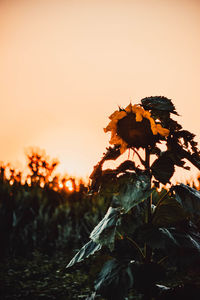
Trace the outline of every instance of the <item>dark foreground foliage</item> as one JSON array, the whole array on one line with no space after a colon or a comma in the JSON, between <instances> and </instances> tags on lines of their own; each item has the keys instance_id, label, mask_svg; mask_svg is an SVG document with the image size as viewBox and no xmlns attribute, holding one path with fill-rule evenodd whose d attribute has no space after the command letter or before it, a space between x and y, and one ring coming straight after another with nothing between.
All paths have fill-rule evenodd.
<instances>
[{"instance_id":1,"label":"dark foreground foliage","mask_svg":"<svg viewBox=\"0 0 200 300\"><path fill-rule=\"evenodd\" d=\"M68 300L87 299L89 300L88 295L92 294L92 281L94 280L96 272L101 269L102 262L102 258L98 257L89 262L89 260L79 265L79 268L66 272L66 262L72 254L68 254L60 252L53 256L49 256L36 251L27 258L8 258L0 262L0 300L7 300ZM167 296L160 300L190 299L195 300L195 294L198 290L200 286L200 272L197 276L197 270L190 271L190 273L186 274L182 272L177 272L175 276L173 270L168 274L168 278L160 283L175 288L169 291ZM134 291L129 296L128 300L138 300L142 299L142 295ZM105 299L99 296L95 298L99 300L103 300ZM173 273L173 280L171 274L171 273ZM105 262L106 257L104 257Z\"/></svg>"}]
</instances>

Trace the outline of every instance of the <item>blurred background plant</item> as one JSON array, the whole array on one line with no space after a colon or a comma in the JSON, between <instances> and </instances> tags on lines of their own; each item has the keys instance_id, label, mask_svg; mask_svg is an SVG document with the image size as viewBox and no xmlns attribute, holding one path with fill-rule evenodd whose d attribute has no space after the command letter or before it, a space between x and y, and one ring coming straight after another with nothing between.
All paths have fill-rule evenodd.
<instances>
[{"instance_id":1,"label":"blurred background plant","mask_svg":"<svg viewBox=\"0 0 200 300\"><path fill-rule=\"evenodd\" d=\"M43 150L29 148L26 154L27 158L27 165L30 171L26 176L8 165L2 163L0 167L0 258L15 256L30 256L33 251L40 251L49 255L55 254L56 251L70 250L79 247L86 241L91 230L103 216L107 207L106 204L101 196L92 196L88 194L88 184L84 183L83 180L68 176L54 175L58 160L49 158Z\"/></svg>"}]
</instances>

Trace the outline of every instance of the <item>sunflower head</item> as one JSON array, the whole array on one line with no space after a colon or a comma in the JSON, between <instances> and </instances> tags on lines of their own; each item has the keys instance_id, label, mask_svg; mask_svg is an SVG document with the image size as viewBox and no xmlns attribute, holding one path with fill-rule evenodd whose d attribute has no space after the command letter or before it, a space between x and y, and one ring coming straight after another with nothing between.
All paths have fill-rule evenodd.
<instances>
[{"instance_id":1,"label":"sunflower head","mask_svg":"<svg viewBox=\"0 0 200 300\"><path fill-rule=\"evenodd\" d=\"M159 138L158 133L162 136L167 137L169 133L168 129L162 127L161 124L157 124L151 116L150 112L143 109L141 106L129 104L124 110L115 111L109 118L111 120L108 125L104 130L106 132L111 131L111 135L110 144L120 145L120 150L122 154L127 148L131 148L133 147L138 148L142 147L143 149L149 145L154 145Z\"/></svg>"}]
</instances>

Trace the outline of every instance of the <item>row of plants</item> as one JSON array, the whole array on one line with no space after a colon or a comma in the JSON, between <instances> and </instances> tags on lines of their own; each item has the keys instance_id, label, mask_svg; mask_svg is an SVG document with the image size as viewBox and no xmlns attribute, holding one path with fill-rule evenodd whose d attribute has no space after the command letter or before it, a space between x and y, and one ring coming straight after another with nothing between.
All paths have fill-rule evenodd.
<instances>
[{"instance_id":1,"label":"row of plants","mask_svg":"<svg viewBox=\"0 0 200 300\"><path fill-rule=\"evenodd\" d=\"M80 180L77 184L75 178L65 177L59 179L58 175L52 176L57 163L38 152L29 153L28 158L29 173L23 182L23 174L6 166L1 165L0 173L0 257L13 256L29 256L33 251L38 250L44 253L53 254L57 251L64 250L71 250L78 247L87 240L87 236L92 228L102 217L106 209L106 205L102 197L89 195L88 190L88 186ZM70 190L64 183L71 182Z\"/></svg>"}]
</instances>

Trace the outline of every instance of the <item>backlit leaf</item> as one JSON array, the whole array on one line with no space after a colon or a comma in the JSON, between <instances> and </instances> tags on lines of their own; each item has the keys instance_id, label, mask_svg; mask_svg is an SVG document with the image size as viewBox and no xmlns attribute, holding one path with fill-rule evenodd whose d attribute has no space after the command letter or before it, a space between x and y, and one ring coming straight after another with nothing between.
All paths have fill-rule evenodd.
<instances>
[{"instance_id":1,"label":"backlit leaf","mask_svg":"<svg viewBox=\"0 0 200 300\"><path fill-rule=\"evenodd\" d=\"M103 245L107 245L112 251L114 247L114 244L116 229L117 224L120 217L120 209L118 208L109 207L109 208L106 214L102 220L100 222L94 229L91 233L90 236L90 237L95 243Z\"/></svg>"},{"instance_id":2,"label":"backlit leaf","mask_svg":"<svg viewBox=\"0 0 200 300\"><path fill-rule=\"evenodd\" d=\"M150 181L150 177L144 174L137 175L133 174L135 175L130 176L128 180L127 180L120 186L120 190L118 194L113 197L113 202L117 204L121 207L122 207L125 213L126 213L132 208L140 203L146 199L151 195L152 191Z\"/></svg>"}]
</instances>

